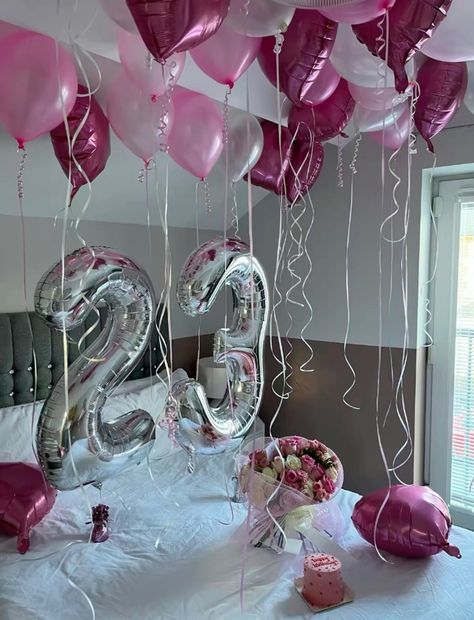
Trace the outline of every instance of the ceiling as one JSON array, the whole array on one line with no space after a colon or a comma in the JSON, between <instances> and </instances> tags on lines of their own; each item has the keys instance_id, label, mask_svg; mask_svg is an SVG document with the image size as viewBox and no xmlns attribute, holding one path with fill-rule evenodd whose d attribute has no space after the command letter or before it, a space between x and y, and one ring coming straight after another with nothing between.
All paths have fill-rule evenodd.
<instances>
[{"instance_id":1,"label":"ceiling","mask_svg":"<svg viewBox=\"0 0 474 620\"><path fill-rule=\"evenodd\" d=\"M102 77L102 86L97 96L100 102L108 83L120 69L116 41L117 26L101 11L99 0L0 0L0 37L19 27L31 29L54 37L66 44L70 42L69 27L80 46L92 53L100 66ZM137 180L142 162L127 150L117 138L112 135L112 153L106 169L93 183L91 203L84 216L86 220L128 223L146 223L146 186ZM66 197L66 180L54 156L48 135L27 144L29 156L26 163L24 212L26 216L53 217L63 208ZM196 179L178 166L169 158L160 157L157 162L157 175L162 197L168 165L169 225L175 227L194 228L196 220ZM0 214L18 215L16 180L19 157L13 140L0 129ZM206 229L222 230L224 226L225 181L223 172L217 166L209 177L211 212L205 207L202 183L198 190L199 226ZM257 62L248 70L249 110L257 116L277 121L277 98L276 91L261 72ZM194 64L188 53L185 68L180 80L181 86L203 93L220 102L224 100L225 88L208 77ZM230 98L231 106L247 110L247 80L244 76L235 86ZM150 216L152 224L159 224L155 184L155 172L151 172L153 183L149 194ZM247 186L242 180L237 186L237 195L239 216L247 212ZM80 212L87 197L87 189L81 189L74 201L73 210ZM253 204L258 202L268 193L258 188L252 188ZM89 67L91 80L95 81L96 73ZM230 193L228 200L230 205L233 197ZM83 32L90 22L90 28Z\"/></svg>"}]
</instances>

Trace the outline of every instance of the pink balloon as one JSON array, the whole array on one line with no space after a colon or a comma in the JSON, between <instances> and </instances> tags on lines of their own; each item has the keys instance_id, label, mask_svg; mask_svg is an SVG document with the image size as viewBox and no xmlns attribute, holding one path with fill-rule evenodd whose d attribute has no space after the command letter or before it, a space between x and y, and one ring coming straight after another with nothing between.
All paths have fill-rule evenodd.
<instances>
[{"instance_id":1,"label":"pink balloon","mask_svg":"<svg viewBox=\"0 0 474 620\"><path fill-rule=\"evenodd\" d=\"M159 63L153 58L138 34L133 34L120 28L118 35L118 47L121 64L130 79L145 93L151 96L154 100L165 93L168 89L176 84L184 68L185 60L185 53L183 52L172 55L163 65Z\"/></svg>"},{"instance_id":2,"label":"pink balloon","mask_svg":"<svg viewBox=\"0 0 474 620\"><path fill-rule=\"evenodd\" d=\"M0 120L10 135L16 139L20 148L27 142L57 127L70 112L74 105L77 93L77 77L74 64L69 53L52 38L31 31L19 31L0 39Z\"/></svg>"},{"instance_id":3,"label":"pink balloon","mask_svg":"<svg viewBox=\"0 0 474 620\"><path fill-rule=\"evenodd\" d=\"M382 130L367 133L374 141L390 150L397 150L403 146L409 138L411 123L409 110L407 109L396 122Z\"/></svg>"},{"instance_id":4,"label":"pink balloon","mask_svg":"<svg viewBox=\"0 0 474 620\"><path fill-rule=\"evenodd\" d=\"M173 105L165 98L159 98L153 102L147 95L140 91L123 71L109 86L106 95L106 104L108 117L113 130L120 139L132 152L143 160L146 165L160 148L166 148L173 123L174 115Z\"/></svg>"},{"instance_id":5,"label":"pink balloon","mask_svg":"<svg viewBox=\"0 0 474 620\"><path fill-rule=\"evenodd\" d=\"M186 51L202 43L210 37L218 30L228 13L230 0L125 0L135 21L138 30L145 44L153 56L159 61L168 59L173 53Z\"/></svg>"},{"instance_id":6,"label":"pink balloon","mask_svg":"<svg viewBox=\"0 0 474 620\"><path fill-rule=\"evenodd\" d=\"M262 153L257 163L252 169L250 173L250 179L252 184L273 192L277 194L281 194L285 177L289 169L292 144L292 137L290 131L285 127L281 127L281 153L280 151L278 125L270 121L262 121L261 124L264 136L264 144ZM248 174L246 178L248 181Z\"/></svg>"},{"instance_id":7,"label":"pink balloon","mask_svg":"<svg viewBox=\"0 0 474 620\"><path fill-rule=\"evenodd\" d=\"M337 22L343 23L354 24L364 23L381 16L394 5L395 0L362 0L358 2L355 2L340 6L320 7L318 10L327 17Z\"/></svg>"},{"instance_id":8,"label":"pink balloon","mask_svg":"<svg viewBox=\"0 0 474 620\"><path fill-rule=\"evenodd\" d=\"M388 51L381 41L387 41L386 20L381 25L378 19L354 26L353 29L358 39L367 46L371 53L385 60L388 55L388 65L395 73L396 88L398 92L404 92L409 84L405 65L431 36L436 29L446 16L453 0L397 0L389 13L389 32Z\"/></svg>"},{"instance_id":9,"label":"pink balloon","mask_svg":"<svg viewBox=\"0 0 474 620\"><path fill-rule=\"evenodd\" d=\"M0 533L11 536L17 536L17 551L22 554L28 550L30 530L41 521L54 505L57 492L46 482L39 465L35 464L16 462L9 463L0 463Z\"/></svg>"},{"instance_id":10,"label":"pink balloon","mask_svg":"<svg viewBox=\"0 0 474 620\"><path fill-rule=\"evenodd\" d=\"M450 555L460 558L461 554L458 548L449 544L447 539L452 522L447 505L442 498L428 487L413 485L396 485L391 487L388 500L382 511L377 525L376 540L379 549L398 556L410 558L424 558L444 551ZM374 544L374 531L377 515L389 489L381 489L363 497L356 503L352 516L353 523L360 535L369 543Z\"/></svg>"},{"instance_id":11,"label":"pink balloon","mask_svg":"<svg viewBox=\"0 0 474 620\"><path fill-rule=\"evenodd\" d=\"M417 78L420 89L420 96L416 106L415 119L415 124L421 135L426 141L430 151L434 152L432 140L449 122L454 116L463 101L467 86L467 65L463 62L452 62L439 61L428 58L418 71Z\"/></svg>"},{"instance_id":12,"label":"pink balloon","mask_svg":"<svg viewBox=\"0 0 474 620\"><path fill-rule=\"evenodd\" d=\"M217 105L209 98L195 92L179 88L173 97L176 119L169 141L169 152L174 161L186 170L198 178L203 179L207 177L219 158L223 148L222 136L223 124L223 116Z\"/></svg>"},{"instance_id":13,"label":"pink balloon","mask_svg":"<svg viewBox=\"0 0 474 620\"><path fill-rule=\"evenodd\" d=\"M228 85L231 89L234 84L253 62L257 56L260 47L261 39L257 37L248 37L234 31L224 23L215 34L206 41L191 50L191 56L202 71L217 82Z\"/></svg>"},{"instance_id":14,"label":"pink balloon","mask_svg":"<svg viewBox=\"0 0 474 620\"><path fill-rule=\"evenodd\" d=\"M347 82L341 78L338 86L331 96L319 105L313 108L292 106L289 116L288 122L288 126L292 134L298 133L296 138L309 141L311 133L317 141L325 141L335 137L342 132L352 116L355 106L355 102L350 94Z\"/></svg>"}]
</instances>

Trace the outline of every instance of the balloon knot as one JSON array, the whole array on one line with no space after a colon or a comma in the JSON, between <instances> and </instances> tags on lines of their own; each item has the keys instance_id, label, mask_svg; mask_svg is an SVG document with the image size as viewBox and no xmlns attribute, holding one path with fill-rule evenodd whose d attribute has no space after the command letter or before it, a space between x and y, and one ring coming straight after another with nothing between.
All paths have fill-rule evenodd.
<instances>
[{"instance_id":1,"label":"balloon knot","mask_svg":"<svg viewBox=\"0 0 474 620\"><path fill-rule=\"evenodd\" d=\"M227 82L227 86L228 86L230 90L232 90L234 86L234 82L230 80L228 81Z\"/></svg>"},{"instance_id":2,"label":"balloon knot","mask_svg":"<svg viewBox=\"0 0 474 620\"><path fill-rule=\"evenodd\" d=\"M461 553L458 547L451 545L447 542L443 549L448 555L461 559L462 557Z\"/></svg>"},{"instance_id":3,"label":"balloon knot","mask_svg":"<svg viewBox=\"0 0 474 620\"><path fill-rule=\"evenodd\" d=\"M151 100L154 104L155 103L158 101L158 95L154 94L152 94L151 96Z\"/></svg>"},{"instance_id":4,"label":"balloon knot","mask_svg":"<svg viewBox=\"0 0 474 620\"><path fill-rule=\"evenodd\" d=\"M20 138L21 139L17 139L18 145L18 150L25 150L25 144L24 140Z\"/></svg>"}]
</instances>

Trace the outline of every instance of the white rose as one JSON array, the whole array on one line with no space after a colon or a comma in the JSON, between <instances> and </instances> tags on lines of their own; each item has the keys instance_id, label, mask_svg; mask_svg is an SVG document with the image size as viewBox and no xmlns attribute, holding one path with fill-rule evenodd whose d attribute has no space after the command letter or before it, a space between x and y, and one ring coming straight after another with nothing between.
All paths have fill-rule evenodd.
<instances>
[{"instance_id":1,"label":"white rose","mask_svg":"<svg viewBox=\"0 0 474 620\"><path fill-rule=\"evenodd\" d=\"M332 455L328 452L327 452L322 455L322 460L325 461L326 461L332 458Z\"/></svg>"},{"instance_id":2,"label":"white rose","mask_svg":"<svg viewBox=\"0 0 474 620\"><path fill-rule=\"evenodd\" d=\"M289 469L294 470L300 470L302 466L301 461L299 458L293 455L289 455L286 460L286 465Z\"/></svg>"},{"instance_id":3,"label":"white rose","mask_svg":"<svg viewBox=\"0 0 474 620\"><path fill-rule=\"evenodd\" d=\"M278 473L276 474L280 474L283 472L284 468L284 464L283 460L280 456L276 456L273 460L272 465L273 469Z\"/></svg>"},{"instance_id":4,"label":"white rose","mask_svg":"<svg viewBox=\"0 0 474 620\"><path fill-rule=\"evenodd\" d=\"M303 490L303 494L307 496L311 499L315 498L314 497L313 488L313 484L311 480L307 480L309 481L305 484L305 486Z\"/></svg>"},{"instance_id":5,"label":"white rose","mask_svg":"<svg viewBox=\"0 0 474 620\"><path fill-rule=\"evenodd\" d=\"M276 471L273 468L269 467L264 467L261 473L265 476L272 479L276 479L278 475Z\"/></svg>"},{"instance_id":6,"label":"white rose","mask_svg":"<svg viewBox=\"0 0 474 620\"><path fill-rule=\"evenodd\" d=\"M334 481L338 478L338 472L336 468L332 466L325 470L326 474L327 477Z\"/></svg>"}]
</instances>

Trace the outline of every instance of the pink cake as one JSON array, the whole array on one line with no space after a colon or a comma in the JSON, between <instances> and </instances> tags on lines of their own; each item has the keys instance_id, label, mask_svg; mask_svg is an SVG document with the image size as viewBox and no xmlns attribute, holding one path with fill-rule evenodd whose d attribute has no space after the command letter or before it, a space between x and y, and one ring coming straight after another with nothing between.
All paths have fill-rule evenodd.
<instances>
[{"instance_id":1,"label":"pink cake","mask_svg":"<svg viewBox=\"0 0 474 620\"><path fill-rule=\"evenodd\" d=\"M322 607L334 605L340 603L344 597L344 585L342 579L342 571L341 562L334 556L322 553L305 556L304 560L303 597L311 604L318 607Z\"/></svg>"}]
</instances>

